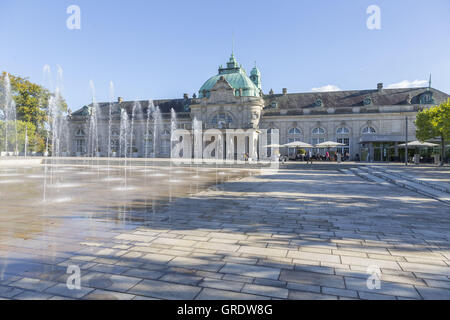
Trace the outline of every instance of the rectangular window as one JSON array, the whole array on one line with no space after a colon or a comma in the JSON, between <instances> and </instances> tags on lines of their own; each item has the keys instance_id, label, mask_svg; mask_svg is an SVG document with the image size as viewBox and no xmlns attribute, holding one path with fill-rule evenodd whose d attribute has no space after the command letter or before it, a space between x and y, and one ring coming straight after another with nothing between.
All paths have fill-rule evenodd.
<instances>
[{"instance_id":1,"label":"rectangular window","mask_svg":"<svg viewBox=\"0 0 450 320\"><path fill-rule=\"evenodd\" d=\"M325 138L312 138L312 145L316 145L320 143L325 142ZM319 148L321 149L315 149L315 152L319 154L325 155L325 151L326 152L324 148Z\"/></svg>"},{"instance_id":2,"label":"rectangular window","mask_svg":"<svg viewBox=\"0 0 450 320\"><path fill-rule=\"evenodd\" d=\"M338 138L337 141L339 143L345 144L345 146L339 147L337 148L337 152L338 152L345 156L346 153L349 153L350 150L349 145L349 138Z\"/></svg>"},{"instance_id":3,"label":"rectangular window","mask_svg":"<svg viewBox=\"0 0 450 320\"><path fill-rule=\"evenodd\" d=\"M76 152L83 153L85 152L85 140L83 139L76 139Z\"/></svg>"}]
</instances>

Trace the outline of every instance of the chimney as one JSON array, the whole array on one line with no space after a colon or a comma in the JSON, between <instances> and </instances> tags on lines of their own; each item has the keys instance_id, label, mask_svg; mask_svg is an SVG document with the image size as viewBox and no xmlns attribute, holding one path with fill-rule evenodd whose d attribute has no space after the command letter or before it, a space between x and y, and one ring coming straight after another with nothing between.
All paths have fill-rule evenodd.
<instances>
[{"instance_id":1,"label":"chimney","mask_svg":"<svg viewBox=\"0 0 450 320\"><path fill-rule=\"evenodd\" d=\"M186 92L185 94L184 92L183 97L185 100L189 99L189 96Z\"/></svg>"},{"instance_id":2,"label":"chimney","mask_svg":"<svg viewBox=\"0 0 450 320\"><path fill-rule=\"evenodd\" d=\"M287 93L287 88L283 88L282 91L283 95L286 95Z\"/></svg>"},{"instance_id":3,"label":"chimney","mask_svg":"<svg viewBox=\"0 0 450 320\"><path fill-rule=\"evenodd\" d=\"M377 85L377 89L380 93L383 89L383 83L378 83Z\"/></svg>"},{"instance_id":4,"label":"chimney","mask_svg":"<svg viewBox=\"0 0 450 320\"><path fill-rule=\"evenodd\" d=\"M122 103L123 102L123 98L122 97L118 97L118 103Z\"/></svg>"}]
</instances>

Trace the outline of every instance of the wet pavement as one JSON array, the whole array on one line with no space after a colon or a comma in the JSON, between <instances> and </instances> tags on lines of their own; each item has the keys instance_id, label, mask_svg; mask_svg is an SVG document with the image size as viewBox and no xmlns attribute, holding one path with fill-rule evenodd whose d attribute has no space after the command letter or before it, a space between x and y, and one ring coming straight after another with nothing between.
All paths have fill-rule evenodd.
<instances>
[{"instance_id":1,"label":"wet pavement","mask_svg":"<svg viewBox=\"0 0 450 320\"><path fill-rule=\"evenodd\" d=\"M28 168L0 168L0 297L8 299L367 299L450 299L450 207L438 201L396 186L373 183L333 170L283 170L252 175L248 171L235 169L154 167L129 169L117 168L67 166ZM70 290L66 283L68 266L81 267L81 289ZM366 280L375 274L380 280L380 288L369 288Z\"/></svg>"}]
</instances>

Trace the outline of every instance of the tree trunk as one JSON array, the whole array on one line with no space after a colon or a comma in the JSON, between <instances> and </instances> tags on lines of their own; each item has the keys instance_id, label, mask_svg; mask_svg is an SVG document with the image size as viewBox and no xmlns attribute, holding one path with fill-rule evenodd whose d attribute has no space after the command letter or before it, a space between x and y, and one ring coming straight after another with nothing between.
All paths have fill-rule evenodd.
<instances>
[{"instance_id":1,"label":"tree trunk","mask_svg":"<svg viewBox=\"0 0 450 320\"><path fill-rule=\"evenodd\" d=\"M443 135L441 135L441 159L440 166L444 166L445 158L445 140Z\"/></svg>"}]
</instances>

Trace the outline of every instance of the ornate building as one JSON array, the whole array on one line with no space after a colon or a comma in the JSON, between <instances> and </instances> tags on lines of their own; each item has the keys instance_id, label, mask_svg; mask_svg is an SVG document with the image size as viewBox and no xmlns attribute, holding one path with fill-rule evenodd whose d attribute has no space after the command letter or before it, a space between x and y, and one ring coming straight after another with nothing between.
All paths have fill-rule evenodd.
<instances>
[{"instance_id":1,"label":"ornate building","mask_svg":"<svg viewBox=\"0 0 450 320\"><path fill-rule=\"evenodd\" d=\"M107 156L111 150L111 156L124 156L120 150L121 110L125 110L129 119L133 119L133 137L130 141L133 156L138 157L152 156L169 157L170 151L171 108L177 113L177 128L192 129L192 122L194 118L202 122L203 129L215 128L220 130L233 129L244 129L250 132L246 149L258 150L257 144L259 129L278 129L280 136L279 140L280 144L296 141L301 141L314 144L330 140L346 144L337 151L349 154L353 160L357 154L361 160L380 161L393 161L401 159L403 150L395 146L404 142L408 131L408 140L415 140L415 127L413 122L418 111L447 100L450 96L429 86L421 88L385 89L382 83L378 84L376 89L328 92L290 93L285 88L279 95L270 90L269 94L263 94L261 87L261 74L255 65L249 76L232 55L224 68L220 66L217 74L208 79L201 87L198 93L191 98L186 94L180 99L154 100L153 104L159 107L162 116L160 141L156 144L152 139L153 124L149 128L147 120L149 101L123 101L120 97L116 103L99 103L97 107L98 111L96 133L100 142L96 151L101 156ZM92 104L73 113L70 117L71 155L81 155L89 153L89 121L92 108ZM283 148L279 151L285 154L292 154L296 150ZM407 117L409 125L406 129ZM237 158L242 156L241 151ZM107 147L110 142L111 148Z\"/></svg>"}]
</instances>

